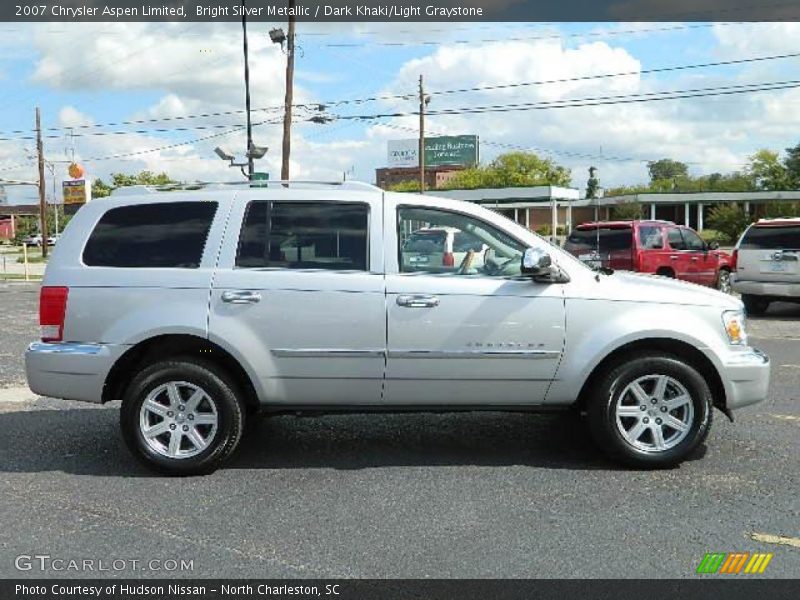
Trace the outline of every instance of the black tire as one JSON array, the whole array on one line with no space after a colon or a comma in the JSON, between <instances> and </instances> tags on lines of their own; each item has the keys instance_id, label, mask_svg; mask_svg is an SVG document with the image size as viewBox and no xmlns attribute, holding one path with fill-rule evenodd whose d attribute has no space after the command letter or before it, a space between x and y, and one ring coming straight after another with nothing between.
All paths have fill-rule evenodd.
<instances>
[{"instance_id":1,"label":"black tire","mask_svg":"<svg viewBox=\"0 0 800 600\"><path fill-rule=\"evenodd\" d=\"M673 279L675 278L675 274L673 270L667 268L657 269L656 275L664 277Z\"/></svg>"},{"instance_id":2,"label":"black tire","mask_svg":"<svg viewBox=\"0 0 800 600\"><path fill-rule=\"evenodd\" d=\"M768 309L770 304L770 300L764 297L745 294L743 294L741 298L748 315L763 315Z\"/></svg>"},{"instance_id":3,"label":"black tire","mask_svg":"<svg viewBox=\"0 0 800 600\"><path fill-rule=\"evenodd\" d=\"M641 356L628 356L626 360L618 363L599 381L587 407L589 426L593 438L607 455L615 460L630 466L649 469L666 468L677 465L690 455L706 438L711 426L713 408L712 397L708 384L694 368L675 356L660 354ZM648 408L640 414L644 417L621 417L620 422L623 429L630 424L630 434L640 422L648 424L636 443L644 446L651 445L652 449L634 446L623 434L617 420L618 402L623 394L627 403L633 394L627 387L638 381L643 381L639 388L654 397L658 393L645 387L650 376L658 377L665 376L683 387L690 397L685 406L678 409L665 411L667 416L687 417L687 431L682 439L675 437L676 445L660 450L655 449L655 436L656 420L660 424L665 414L661 404L643 404ZM664 431L677 436L681 435L677 430L665 425L660 427L662 440L666 438ZM670 382L666 396L679 387ZM691 404L691 420L689 416L689 404ZM628 410L634 407L624 406Z\"/></svg>"},{"instance_id":4,"label":"black tire","mask_svg":"<svg viewBox=\"0 0 800 600\"><path fill-rule=\"evenodd\" d=\"M123 399L120 415L121 432L126 445L136 458L148 467L163 474L185 476L211 473L233 454L239 443L245 423L245 412L236 387L227 373L212 364L189 358L177 358L150 365L137 374L127 389ZM208 428L208 446L195 455L181 458L167 456L157 450L145 439L141 424L142 405L150 394L170 382L182 382L202 390L215 408L216 426ZM182 439L189 436L179 435L179 448L192 442ZM172 433L165 432L166 439L171 439ZM193 443L191 451L198 451Z\"/></svg>"}]
</instances>

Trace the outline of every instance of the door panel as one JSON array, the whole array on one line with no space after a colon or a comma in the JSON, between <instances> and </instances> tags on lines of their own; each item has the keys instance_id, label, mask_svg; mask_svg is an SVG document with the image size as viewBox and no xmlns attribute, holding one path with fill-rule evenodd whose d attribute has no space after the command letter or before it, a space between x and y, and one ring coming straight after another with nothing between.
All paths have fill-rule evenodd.
<instances>
[{"instance_id":1,"label":"door panel","mask_svg":"<svg viewBox=\"0 0 800 600\"><path fill-rule=\"evenodd\" d=\"M380 402L384 369L385 319L383 277L374 274L233 270L219 273L212 291L210 321L212 335L234 341L257 371L268 401L272 403L313 404L341 403L350 404ZM251 304L239 304L222 301L224 294L243 290L259 294L262 300Z\"/></svg>"},{"instance_id":2,"label":"door panel","mask_svg":"<svg viewBox=\"0 0 800 600\"><path fill-rule=\"evenodd\" d=\"M534 404L542 402L559 363L564 341L564 301L561 287L557 285L536 284L528 280L512 280L485 278L463 278L422 274L418 275L395 275L387 277L388 348L385 401L392 404ZM397 300L407 296L417 296L436 301L420 307L403 306Z\"/></svg>"}]
</instances>

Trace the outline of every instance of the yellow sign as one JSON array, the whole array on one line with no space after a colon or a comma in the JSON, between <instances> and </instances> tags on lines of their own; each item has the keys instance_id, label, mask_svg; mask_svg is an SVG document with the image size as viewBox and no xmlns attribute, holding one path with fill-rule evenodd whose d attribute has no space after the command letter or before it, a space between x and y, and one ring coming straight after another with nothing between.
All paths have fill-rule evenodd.
<instances>
[{"instance_id":1,"label":"yellow sign","mask_svg":"<svg viewBox=\"0 0 800 600\"><path fill-rule=\"evenodd\" d=\"M90 191L85 180L77 180L75 181L66 181L62 182L63 197L65 205L83 204L87 202Z\"/></svg>"}]
</instances>

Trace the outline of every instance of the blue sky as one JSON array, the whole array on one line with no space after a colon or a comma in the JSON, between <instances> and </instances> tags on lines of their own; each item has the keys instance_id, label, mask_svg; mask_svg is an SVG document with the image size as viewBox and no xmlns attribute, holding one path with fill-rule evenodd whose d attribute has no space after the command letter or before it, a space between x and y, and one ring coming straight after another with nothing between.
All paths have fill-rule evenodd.
<instances>
[{"instance_id":1,"label":"blue sky","mask_svg":"<svg viewBox=\"0 0 800 600\"><path fill-rule=\"evenodd\" d=\"M212 154L217 143L236 151L244 146L241 114L185 119L188 114L234 113L243 107L241 32L236 24L0 24L0 179L36 179L30 139L34 106L41 105L48 134L46 153L60 179L73 152L91 176L107 178L112 171L163 170L183 180L236 179L237 175ZM424 73L429 91L574 77L768 56L792 52L800 29L796 23L762 24L462 24L435 23L422 25L360 24L320 25L299 24L295 102L306 104L415 93L417 76ZM429 117L430 132L477 134L482 138L482 158L487 161L510 147L531 148L573 169L573 186L584 187L588 166L598 166L604 186L645 181L647 160L667 156L688 162L696 174L740 169L750 154L763 147L781 150L800 141L797 88L762 93L617 106ZM374 168L385 165L387 140L415 137L416 116L368 121L334 120L338 116L415 111L415 98L327 105L333 121L325 125L308 124L309 110L296 110L292 172L296 177L340 178L345 170L361 180L374 181ZM430 110L530 102L800 79L800 58L741 65L471 93L434 96ZM272 110L253 114L256 122L271 121L256 127L256 142L272 148L259 168L278 176L284 56L266 35L273 24L250 25L254 107ZM129 120L148 120L141 125L95 126ZM171 148L164 148L215 134L219 137ZM101 132L125 135L85 135Z\"/></svg>"}]
</instances>

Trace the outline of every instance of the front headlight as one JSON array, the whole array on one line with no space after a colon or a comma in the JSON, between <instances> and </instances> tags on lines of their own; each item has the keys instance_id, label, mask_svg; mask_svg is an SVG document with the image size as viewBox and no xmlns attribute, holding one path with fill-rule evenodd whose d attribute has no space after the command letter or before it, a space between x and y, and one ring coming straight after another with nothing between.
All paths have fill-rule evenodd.
<instances>
[{"instance_id":1,"label":"front headlight","mask_svg":"<svg viewBox=\"0 0 800 600\"><path fill-rule=\"evenodd\" d=\"M747 345L747 337L745 329L745 316L743 311L725 311L722 315L723 322L730 344L735 345Z\"/></svg>"}]
</instances>

